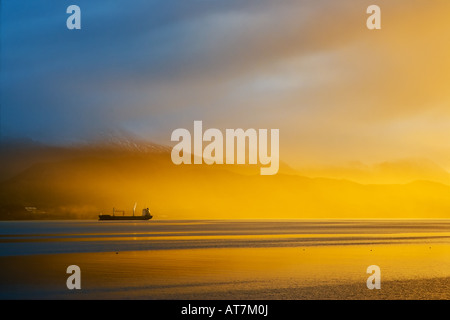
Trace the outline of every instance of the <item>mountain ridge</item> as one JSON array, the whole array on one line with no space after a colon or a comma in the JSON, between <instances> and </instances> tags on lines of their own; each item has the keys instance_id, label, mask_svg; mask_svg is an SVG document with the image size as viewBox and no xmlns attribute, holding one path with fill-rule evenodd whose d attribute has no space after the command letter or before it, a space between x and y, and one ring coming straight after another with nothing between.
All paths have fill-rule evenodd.
<instances>
[{"instance_id":1,"label":"mountain ridge","mask_svg":"<svg viewBox=\"0 0 450 320\"><path fill-rule=\"evenodd\" d=\"M153 148L145 149L132 147L84 145L75 147L58 147L47 149L44 157L13 176L0 182L0 219L96 219L98 213L118 208L131 208L134 202L151 208L155 218L181 219L298 218L450 218L450 187L436 182L419 181L403 184L362 184L345 179L313 178L298 175L291 170L284 171L282 167L276 176L260 176L258 166L239 165L175 165L171 162L169 148ZM31 160L37 159L36 155Z\"/></svg>"}]
</instances>

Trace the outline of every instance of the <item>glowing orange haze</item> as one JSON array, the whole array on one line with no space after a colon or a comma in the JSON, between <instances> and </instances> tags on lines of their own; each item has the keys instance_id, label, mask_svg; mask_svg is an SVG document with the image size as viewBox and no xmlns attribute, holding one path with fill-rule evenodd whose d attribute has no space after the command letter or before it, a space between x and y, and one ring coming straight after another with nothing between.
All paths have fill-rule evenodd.
<instances>
[{"instance_id":1,"label":"glowing orange haze","mask_svg":"<svg viewBox=\"0 0 450 320\"><path fill-rule=\"evenodd\" d=\"M365 27L365 9L372 1L342 1L316 8L311 19L295 19L304 7L279 6L274 13L287 19L275 19L280 36L274 36L271 23L250 38L244 31L233 39L233 44L245 43L246 51L260 53L249 62L246 55L223 55L224 65L233 67L226 71L217 66L221 81L216 82L200 74L182 78L166 87L164 82L152 88L157 92L171 92L161 105L171 112L167 107L196 102L209 108L215 103L223 107L205 114L204 126L211 128L280 128L280 161L291 165L294 171L281 164L277 176L261 177L250 168L239 166L174 166L170 161L170 155L84 154L65 161L38 164L12 179L0 183L3 216L8 216L9 209L28 205L42 207L48 212L72 213L82 217L95 217L98 211L109 211L113 207L131 210L134 203L150 207L156 218L446 218L450 218L450 178L447 171L450 166L450 46L448 42L450 1L436 0L429 6L423 6L424 2L398 1L382 3L382 30L370 31ZM239 91L227 91L226 108L217 100L225 91L230 79L238 77ZM168 142L171 130L179 127L191 127L193 119L184 117L160 135ZM257 27L264 15L248 20L249 26Z\"/></svg>"},{"instance_id":2,"label":"glowing orange haze","mask_svg":"<svg viewBox=\"0 0 450 320\"><path fill-rule=\"evenodd\" d=\"M314 179L303 177L281 165L279 174L272 176L260 176L258 167L231 165L175 165L170 161L170 152L157 154L111 153L103 152L95 155L87 153L67 160L36 165L10 180L0 184L3 215L8 215L4 208L22 208L26 206L35 206L47 212L49 218L58 214L68 218L83 218L96 219L99 212L108 213L114 208L124 210L130 215L135 201L139 207L149 207L156 219L173 219L300 218L450 218L450 186L433 182L419 181L406 184L365 185L343 180L319 178Z\"/></svg>"}]
</instances>

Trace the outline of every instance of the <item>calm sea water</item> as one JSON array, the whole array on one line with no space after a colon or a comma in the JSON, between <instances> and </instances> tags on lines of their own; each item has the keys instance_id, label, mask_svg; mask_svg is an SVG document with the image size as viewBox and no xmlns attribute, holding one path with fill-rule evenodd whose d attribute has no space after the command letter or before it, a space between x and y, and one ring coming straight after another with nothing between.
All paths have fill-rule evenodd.
<instances>
[{"instance_id":1,"label":"calm sea water","mask_svg":"<svg viewBox=\"0 0 450 320\"><path fill-rule=\"evenodd\" d=\"M49 298L124 299L309 299L333 298L344 299L390 299L450 298L450 220L207 220L173 221L152 220L139 222L51 221L0 222L0 284L2 288L0 298ZM76 293L68 290L65 285L67 265L80 265L83 277L83 289ZM382 289L376 291L366 289L367 270L369 265L379 265L382 271Z\"/></svg>"},{"instance_id":2,"label":"calm sea water","mask_svg":"<svg viewBox=\"0 0 450 320\"><path fill-rule=\"evenodd\" d=\"M450 220L248 220L229 220L149 221L140 222L98 221L36 221L0 222L0 256L90 252L126 251L170 249L265 247L292 247L338 245L357 245L405 243L450 243Z\"/></svg>"}]
</instances>

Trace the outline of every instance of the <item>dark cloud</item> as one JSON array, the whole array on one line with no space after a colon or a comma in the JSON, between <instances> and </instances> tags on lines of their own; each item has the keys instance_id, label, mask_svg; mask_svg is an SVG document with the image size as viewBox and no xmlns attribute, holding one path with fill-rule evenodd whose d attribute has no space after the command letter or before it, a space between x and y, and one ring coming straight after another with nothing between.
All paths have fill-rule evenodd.
<instances>
[{"instance_id":1,"label":"dark cloud","mask_svg":"<svg viewBox=\"0 0 450 320\"><path fill-rule=\"evenodd\" d=\"M441 33L450 26L446 14L450 8L448 1L437 0L431 5L426 1L377 1L382 9L382 30L371 32L365 27L366 9L373 1L226 0L150 1L75 1L82 8L82 31L66 30L66 8L74 1L2 1L2 98L2 132L14 136L27 135L43 141L62 142L91 138L98 132L120 127L166 144L173 129L192 125L192 120L204 120L207 127L262 127L282 129L282 148L288 149L293 159L369 159L375 157L388 157L429 154L442 158L442 148L433 141L444 134L441 123L449 117L447 88L450 81L449 49ZM427 139L420 139L420 146L416 145L418 130L427 131Z\"/></svg>"}]
</instances>

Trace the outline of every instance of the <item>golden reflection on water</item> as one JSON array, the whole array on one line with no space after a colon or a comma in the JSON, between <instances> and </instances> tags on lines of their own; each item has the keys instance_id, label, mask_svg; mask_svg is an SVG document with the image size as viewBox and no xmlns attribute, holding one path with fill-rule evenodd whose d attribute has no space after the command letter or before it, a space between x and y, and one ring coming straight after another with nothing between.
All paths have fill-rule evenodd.
<instances>
[{"instance_id":1,"label":"golden reflection on water","mask_svg":"<svg viewBox=\"0 0 450 320\"><path fill-rule=\"evenodd\" d=\"M124 233L119 233L103 235L94 234L48 235L41 235L35 236L32 240L33 242L70 241L129 241L133 240L152 241L164 241L207 240L255 240L272 239L276 240L289 239L305 239L321 241L326 240L336 240L342 243L346 241L350 242L357 240L367 242L378 242L387 240L392 241L399 241L404 240L409 242L420 241L424 239L430 240L443 238L450 239L450 233L446 232L421 233L417 232L413 233L397 233L359 234L355 233L337 234L269 234L247 235L249 234L231 235L227 234L221 235L197 235L202 232L197 231L193 232L170 232ZM17 236L11 235L0 237L0 243L25 242L29 242L31 239L25 238L21 235ZM193 233L196 235L189 235Z\"/></svg>"},{"instance_id":2,"label":"golden reflection on water","mask_svg":"<svg viewBox=\"0 0 450 320\"><path fill-rule=\"evenodd\" d=\"M411 292L399 293L393 283L406 280L416 290L414 298L423 298L433 291L441 279L446 279L446 284L450 275L450 245L445 243L417 244L330 246L321 246L286 248L238 248L163 250L74 254L10 257L9 262L16 264L10 270L26 282L28 278L40 279L39 285L48 288L50 294L66 296L64 270L69 265L74 264L79 265L82 271L83 287L82 297L88 298L179 299L206 299L210 298L223 299L280 299L329 298L350 299L378 298L383 294L388 299L392 293L396 299L407 295ZM366 270L368 266L375 264L381 268L382 288L379 292L369 292L365 285L367 277ZM430 279L434 281L432 285L416 287L415 281ZM437 298L449 298L449 291L443 291ZM29 276L29 265L34 266L34 272ZM336 292L343 290L337 297Z\"/></svg>"},{"instance_id":3,"label":"golden reflection on water","mask_svg":"<svg viewBox=\"0 0 450 320\"><path fill-rule=\"evenodd\" d=\"M414 228L389 228L390 224L377 223L374 228L358 227L349 232L346 226L323 229L321 234L313 228L303 228L303 222L295 226L295 233L291 223L282 228L272 228L272 224L261 224L261 229L249 229L240 223L221 229L215 224L211 230L200 228L191 231L146 229L125 228L128 232L103 228L93 231L61 233L58 226L53 233L40 232L24 236L22 230L0 238L0 245L14 253L14 248L29 251L34 248L35 253L0 257L1 274L0 281L4 289L0 294L1 298L22 298L151 299L405 299L450 299L450 234L447 227L428 229L434 232L422 232L427 225L423 222L411 224ZM67 277L66 267L75 264L82 269L82 290L75 296L68 291L65 285ZM371 265L378 265L381 269L381 290L370 290L366 288L367 268ZM73 249L87 249L87 253L68 253ZM51 254L38 254L50 250Z\"/></svg>"}]
</instances>

